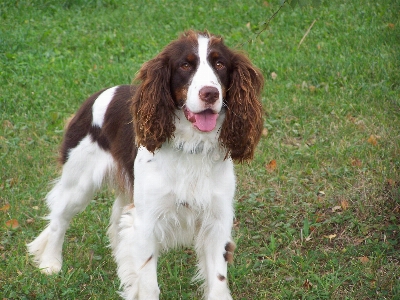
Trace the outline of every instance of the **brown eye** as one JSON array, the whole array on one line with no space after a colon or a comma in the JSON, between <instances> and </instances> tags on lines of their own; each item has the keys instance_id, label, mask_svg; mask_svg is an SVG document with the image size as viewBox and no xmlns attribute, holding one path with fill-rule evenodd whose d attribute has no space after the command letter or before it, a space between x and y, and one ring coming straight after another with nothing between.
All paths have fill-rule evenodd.
<instances>
[{"instance_id":1,"label":"brown eye","mask_svg":"<svg viewBox=\"0 0 400 300\"><path fill-rule=\"evenodd\" d=\"M180 67L182 70L187 71L191 69L191 65L189 63L185 62L186 63L183 63Z\"/></svg>"},{"instance_id":2,"label":"brown eye","mask_svg":"<svg viewBox=\"0 0 400 300\"><path fill-rule=\"evenodd\" d=\"M225 66L222 62L218 61L217 63L216 61L215 68L218 70L220 70L224 68Z\"/></svg>"}]
</instances>

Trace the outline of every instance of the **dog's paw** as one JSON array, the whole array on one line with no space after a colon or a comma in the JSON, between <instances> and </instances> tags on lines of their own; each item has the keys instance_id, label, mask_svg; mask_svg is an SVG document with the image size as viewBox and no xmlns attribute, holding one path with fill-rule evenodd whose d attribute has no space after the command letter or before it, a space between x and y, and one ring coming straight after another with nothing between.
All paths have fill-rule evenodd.
<instances>
[{"instance_id":1,"label":"dog's paw","mask_svg":"<svg viewBox=\"0 0 400 300\"><path fill-rule=\"evenodd\" d=\"M233 299L230 293L230 291L227 285L226 284L224 285L214 285L214 287L210 292L207 297L204 297L208 300L231 300Z\"/></svg>"},{"instance_id":2,"label":"dog's paw","mask_svg":"<svg viewBox=\"0 0 400 300\"><path fill-rule=\"evenodd\" d=\"M60 272L62 266L62 262L61 259L53 258L49 258L51 259L46 259L42 261L39 265L39 268L42 273L48 275L52 275L57 273Z\"/></svg>"}]
</instances>

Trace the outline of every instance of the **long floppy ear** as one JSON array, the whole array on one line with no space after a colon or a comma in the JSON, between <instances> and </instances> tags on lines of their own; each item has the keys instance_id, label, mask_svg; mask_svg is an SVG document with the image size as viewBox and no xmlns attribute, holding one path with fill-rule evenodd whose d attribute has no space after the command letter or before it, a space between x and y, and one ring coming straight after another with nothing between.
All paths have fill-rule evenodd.
<instances>
[{"instance_id":1,"label":"long floppy ear","mask_svg":"<svg viewBox=\"0 0 400 300\"><path fill-rule=\"evenodd\" d=\"M228 151L227 155L237 162L243 162L253 159L255 148L260 139L263 127L263 111L261 103L259 99L264 83L264 79L262 74L250 61L243 53L233 53L233 72L231 75L230 86L227 92L225 101L227 106L225 121L224 121L219 139Z\"/></svg>"},{"instance_id":2,"label":"long floppy ear","mask_svg":"<svg viewBox=\"0 0 400 300\"><path fill-rule=\"evenodd\" d=\"M135 138L137 146L143 146L152 152L160 148L163 143L172 137L175 129L174 121L174 115L175 105L170 90L170 69L167 55L165 51L143 65L135 79L141 82L137 88L132 99L131 110L133 117L133 121L136 138Z\"/></svg>"}]
</instances>

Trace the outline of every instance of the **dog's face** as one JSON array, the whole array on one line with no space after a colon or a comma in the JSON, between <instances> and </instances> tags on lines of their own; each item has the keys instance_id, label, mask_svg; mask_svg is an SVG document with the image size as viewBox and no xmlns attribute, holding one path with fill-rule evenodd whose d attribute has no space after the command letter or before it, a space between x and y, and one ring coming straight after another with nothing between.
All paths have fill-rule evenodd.
<instances>
[{"instance_id":1,"label":"dog's face","mask_svg":"<svg viewBox=\"0 0 400 300\"><path fill-rule=\"evenodd\" d=\"M153 152L173 137L176 129L175 119L178 114L186 117L187 125L191 126L200 133L212 132L217 134L221 146L226 149L227 155L233 159L240 162L251 159L254 154L255 147L260 138L263 124L262 115L262 108L259 98L263 85L263 77L261 73L246 56L225 46L221 37L207 33L188 31L172 42L157 56L143 65L136 78L140 83L132 101L133 122L136 135L136 144L146 147L149 151Z\"/></svg>"},{"instance_id":2,"label":"dog's face","mask_svg":"<svg viewBox=\"0 0 400 300\"><path fill-rule=\"evenodd\" d=\"M219 115L223 107L227 89L229 84L229 76L231 66L229 62L232 55L229 49L222 44L221 39L199 35L197 39L185 39L177 42L178 44L175 49L179 49L179 53L174 52L170 59L171 67L171 93L177 106L183 109L185 115L188 121L192 123L195 128L203 132L208 132L214 130Z\"/></svg>"}]
</instances>

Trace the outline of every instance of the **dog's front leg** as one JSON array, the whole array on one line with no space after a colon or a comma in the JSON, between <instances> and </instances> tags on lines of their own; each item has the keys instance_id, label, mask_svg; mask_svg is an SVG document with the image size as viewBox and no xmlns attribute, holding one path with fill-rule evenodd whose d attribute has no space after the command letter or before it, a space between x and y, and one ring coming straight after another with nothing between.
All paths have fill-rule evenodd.
<instances>
[{"instance_id":1,"label":"dog's front leg","mask_svg":"<svg viewBox=\"0 0 400 300\"><path fill-rule=\"evenodd\" d=\"M221 220L216 220L209 225L203 225L204 232L199 234L196 247L199 259L199 275L205 279L204 285L205 299L210 300L232 300L229 288L228 289L227 267L227 263L233 259L233 252L235 245L231 240L231 226L229 221L221 222Z\"/></svg>"},{"instance_id":2,"label":"dog's front leg","mask_svg":"<svg viewBox=\"0 0 400 300\"><path fill-rule=\"evenodd\" d=\"M118 275L121 281L122 290L121 295L124 299L135 300L154 300L159 299L159 290L157 282L157 276L156 271L158 254L159 250L157 246L151 224L155 221L149 219L144 214L138 214L136 207L128 207L121 217L120 225L119 242L115 256L118 267Z\"/></svg>"}]
</instances>

